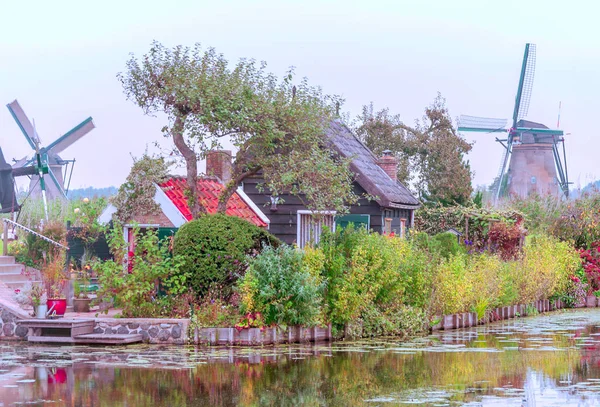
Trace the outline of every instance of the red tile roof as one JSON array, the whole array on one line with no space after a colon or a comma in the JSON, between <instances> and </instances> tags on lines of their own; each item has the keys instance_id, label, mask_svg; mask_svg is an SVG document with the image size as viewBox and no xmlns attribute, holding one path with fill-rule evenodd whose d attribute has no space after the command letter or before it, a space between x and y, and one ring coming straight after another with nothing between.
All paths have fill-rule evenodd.
<instances>
[{"instance_id":1,"label":"red tile roof","mask_svg":"<svg viewBox=\"0 0 600 407\"><path fill-rule=\"evenodd\" d=\"M174 177L159 185L161 188L182 214L188 221L193 219L188 206L185 191L187 184L185 179L181 177ZM218 201L218 197L224 186L215 179L207 178L199 178L197 182L197 189L200 203L206 208L207 212L213 214L217 212ZM236 216L251 222L260 227L267 227L267 225L241 197L237 192L232 195L227 205L226 212L227 215Z\"/></svg>"}]
</instances>

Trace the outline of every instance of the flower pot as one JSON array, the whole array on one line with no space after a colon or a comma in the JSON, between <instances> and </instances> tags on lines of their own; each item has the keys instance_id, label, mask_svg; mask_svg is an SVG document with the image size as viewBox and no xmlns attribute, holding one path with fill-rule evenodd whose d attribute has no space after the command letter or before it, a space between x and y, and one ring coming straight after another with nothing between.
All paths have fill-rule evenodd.
<instances>
[{"instance_id":1,"label":"flower pot","mask_svg":"<svg viewBox=\"0 0 600 407\"><path fill-rule=\"evenodd\" d=\"M44 319L46 318L46 314L48 309L47 304L40 304L35 307L35 312L37 320L38 319Z\"/></svg>"},{"instance_id":2,"label":"flower pot","mask_svg":"<svg viewBox=\"0 0 600 407\"><path fill-rule=\"evenodd\" d=\"M73 308L74 312L82 313L86 313L90 311L90 305L91 299L89 298L74 298L73 301Z\"/></svg>"},{"instance_id":3,"label":"flower pot","mask_svg":"<svg viewBox=\"0 0 600 407\"><path fill-rule=\"evenodd\" d=\"M66 298L62 298L60 299L48 299L47 302L48 309L50 313L50 316L56 316L61 317L65 315L67 304Z\"/></svg>"},{"instance_id":4,"label":"flower pot","mask_svg":"<svg viewBox=\"0 0 600 407\"><path fill-rule=\"evenodd\" d=\"M76 312L90 312L90 302L93 300L90 298L73 298L73 311Z\"/></svg>"}]
</instances>

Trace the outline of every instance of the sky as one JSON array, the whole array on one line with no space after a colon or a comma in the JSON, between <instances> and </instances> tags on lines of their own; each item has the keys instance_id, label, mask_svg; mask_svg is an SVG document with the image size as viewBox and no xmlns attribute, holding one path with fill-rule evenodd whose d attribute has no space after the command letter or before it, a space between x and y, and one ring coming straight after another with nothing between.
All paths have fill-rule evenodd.
<instances>
[{"instance_id":1,"label":"sky","mask_svg":"<svg viewBox=\"0 0 600 407\"><path fill-rule=\"evenodd\" d=\"M214 48L232 62L244 57L268 62L269 70L281 76L292 65L300 77L307 77L311 84L322 86L324 92L345 97L344 111L355 117L363 105L373 102L376 108L387 107L410 125L441 92L453 119L462 114L506 118L511 118L525 43L537 44L537 64L528 119L556 128L559 101L562 105L560 128L565 130L569 179L578 187L600 177L597 163L600 144L595 131L600 85L600 27L596 21L600 8L594 1L495 1L439 0L355 1L235 1L131 0L91 2L64 0L1 1L0 38L0 105L18 99L30 119L34 119L43 145L49 143L91 115L97 128L60 154L64 159L77 158L70 187L103 187L122 184L129 171L133 157L139 157L157 141L168 144L159 131L166 123L163 117L148 117L126 97L115 75L123 70L130 53L142 57L154 39L168 46L200 44ZM467 140L476 142L468 158L475 174L474 185L490 184L497 173L502 150L489 133L464 134ZM20 158L32 152L7 109L0 106L0 145L7 160Z\"/></svg>"}]
</instances>

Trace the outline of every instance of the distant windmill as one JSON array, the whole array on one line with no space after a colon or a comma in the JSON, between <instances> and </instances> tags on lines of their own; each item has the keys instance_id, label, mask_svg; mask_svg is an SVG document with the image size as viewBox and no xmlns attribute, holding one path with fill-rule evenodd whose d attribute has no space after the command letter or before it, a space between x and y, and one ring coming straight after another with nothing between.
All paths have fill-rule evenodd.
<instances>
[{"instance_id":1,"label":"distant windmill","mask_svg":"<svg viewBox=\"0 0 600 407\"><path fill-rule=\"evenodd\" d=\"M13 171L32 166L36 168L36 174L31 176L29 191L34 195L47 195L47 199L66 198L66 193L63 172L63 167L71 163L71 174L74 160L63 160L58 154L70 146L89 132L95 127L91 116L44 148L35 129L16 100L6 105L33 151L33 155L19 160L12 166Z\"/></svg>"},{"instance_id":2,"label":"distant windmill","mask_svg":"<svg viewBox=\"0 0 600 407\"><path fill-rule=\"evenodd\" d=\"M494 191L496 201L504 195L525 197L533 193L543 195L549 193L558 196L563 195L568 197L569 187L563 131L551 129L542 124L524 120L528 113L535 71L536 48L534 44L526 44L514 109L511 128L506 129L507 119L495 119L460 115L458 126L459 131L494 133L501 132L508 133L506 139L495 138L503 147L503 153ZM562 142L562 160L559 147Z\"/></svg>"}]
</instances>

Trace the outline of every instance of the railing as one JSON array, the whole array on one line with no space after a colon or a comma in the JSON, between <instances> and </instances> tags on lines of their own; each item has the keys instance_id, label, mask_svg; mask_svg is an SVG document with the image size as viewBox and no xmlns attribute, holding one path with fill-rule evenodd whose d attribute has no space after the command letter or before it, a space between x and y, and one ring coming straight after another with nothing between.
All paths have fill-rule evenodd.
<instances>
[{"instance_id":1,"label":"railing","mask_svg":"<svg viewBox=\"0 0 600 407\"><path fill-rule=\"evenodd\" d=\"M58 247L68 250L69 248L45 236L26 227L11 220L7 219L3 219L4 224L3 237L3 255L6 256L8 255L8 226L12 225L14 230L15 227L21 229L38 237Z\"/></svg>"}]
</instances>

